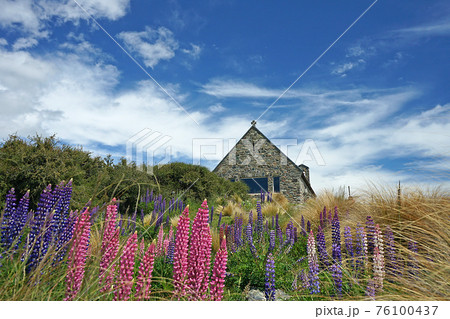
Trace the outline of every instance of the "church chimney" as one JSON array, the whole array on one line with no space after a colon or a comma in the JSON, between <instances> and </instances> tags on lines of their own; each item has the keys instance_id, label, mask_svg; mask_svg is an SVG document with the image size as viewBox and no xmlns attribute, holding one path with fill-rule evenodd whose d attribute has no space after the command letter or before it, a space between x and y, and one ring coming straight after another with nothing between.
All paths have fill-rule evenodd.
<instances>
[{"instance_id":1,"label":"church chimney","mask_svg":"<svg viewBox=\"0 0 450 319\"><path fill-rule=\"evenodd\" d=\"M309 183L310 181L309 167L303 164L300 164L299 167L304 173L306 178L308 181Z\"/></svg>"}]
</instances>

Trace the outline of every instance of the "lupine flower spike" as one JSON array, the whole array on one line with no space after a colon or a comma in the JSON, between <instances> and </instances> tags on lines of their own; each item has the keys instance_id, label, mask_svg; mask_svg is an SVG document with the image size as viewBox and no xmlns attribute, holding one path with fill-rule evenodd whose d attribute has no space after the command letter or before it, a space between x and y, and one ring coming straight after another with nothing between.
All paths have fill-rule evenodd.
<instances>
[{"instance_id":1,"label":"lupine flower spike","mask_svg":"<svg viewBox=\"0 0 450 319\"><path fill-rule=\"evenodd\" d=\"M151 281L154 263L154 255L155 245L151 244L145 254L141 262L137 279L136 286L136 294L135 296L137 300L149 300L150 295Z\"/></svg>"},{"instance_id":2,"label":"lupine flower spike","mask_svg":"<svg viewBox=\"0 0 450 319\"><path fill-rule=\"evenodd\" d=\"M211 300L220 301L223 297L223 291L225 278L226 274L227 258L228 253L227 252L226 242L225 238L221 238L221 244L220 248L216 254L215 260L211 277L210 290Z\"/></svg>"},{"instance_id":3,"label":"lupine flower spike","mask_svg":"<svg viewBox=\"0 0 450 319\"><path fill-rule=\"evenodd\" d=\"M311 230L308 238L307 247L308 258L309 270L309 285L310 293L313 294L318 294L320 291L319 279L318 276L319 270L316 251L314 236L312 230Z\"/></svg>"},{"instance_id":4,"label":"lupine flower spike","mask_svg":"<svg viewBox=\"0 0 450 319\"><path fill-rule=\"evenodd\" d=\"M80 289L84 277L87 254L89 243L90 231L91 225L89 220L91 215L87 209L77 218L73 233L73 240L72 247L69 254L68 261L68 269L66 277L66 294L65 301L74 300Z\"/></svg>"},{"instance_id":5,"label":"lupine flower spike","mask_svg":"<svg viewBox=\"0 0 450 319\"><path fill-rule=\"evenodd\" d=\"M267 301L274 301L275 299L275 265L272 253L269 253L266 263L265 286L265 297Z\"/></svg>"},{"instance_id":6,"label":"lupine flower spike","mask_svg":"<svg viewBox=\"0 0 450 319\"><path fill-rule=\"evenodd\" d=\"M177 224L175 245L173 265L174 293L174 295L179 298L185 295L186 290L185 286L185 282L187 273L188 255L189 229L190 225L189 212L189 204L184 210Z\"/></svg>"},{"instance_id":7,"label":"lupine flower spike","mask_svg":"<svg viewBox=\"0 0 450 319\"><path fill-rule=\"evenodd\" d=\"M115 294L114 300L122 300L124 301L129 300L133 284L133 280L135 259L135 254L138 246L137 239L137 234L136 232L130 236L124 248L122 256L120 260L119 276L116 289Z\"/></svg>"}]
</instances>

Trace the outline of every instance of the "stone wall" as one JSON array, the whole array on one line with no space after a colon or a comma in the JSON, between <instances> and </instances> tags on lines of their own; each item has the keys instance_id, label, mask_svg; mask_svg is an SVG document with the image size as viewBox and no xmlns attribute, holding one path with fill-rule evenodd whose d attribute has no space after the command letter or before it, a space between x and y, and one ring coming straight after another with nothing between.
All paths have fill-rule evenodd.
<instances>
[{"instance_id":1,"label":"stone wall","mask_svg":"<svg viewBox=\"0 0 450 319\"><path fill-rule=\"evenodd\" d=\"M273 177L280 176L280 192L287 197L289 201L296 203L304 202L307 198L315 194L307 183L302 170L289 159L259 131L256 127L252 126L249 130L223 160L219 164L213 171L224 178L239 180L245 178L253 178L268 177L268 191L273 192Z\"/></svg>"}]
</instances>

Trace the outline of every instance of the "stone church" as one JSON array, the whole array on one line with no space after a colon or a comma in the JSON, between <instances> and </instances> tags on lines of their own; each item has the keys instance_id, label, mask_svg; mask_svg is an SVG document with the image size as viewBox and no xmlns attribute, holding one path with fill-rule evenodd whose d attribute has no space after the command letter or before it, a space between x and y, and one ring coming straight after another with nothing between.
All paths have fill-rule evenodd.
<instances>
[{"instance_id":1,"label":"stone church","mask_svg":"<svg viewBox=\"0 0 450 319\"><path fill-rule=\"evenodd\" d=\"M261 191L284 194L291 203L303 203L307 198L315 196L314 190L311 188L309 168L305 165L297 165L290 159L261 132L256 126L256 122L254 120L250 128L231 150L222 160L213 171L220 176L235 181L241 181L248 185L250 194L259 194Z\"/></svg>"}]
</instances>

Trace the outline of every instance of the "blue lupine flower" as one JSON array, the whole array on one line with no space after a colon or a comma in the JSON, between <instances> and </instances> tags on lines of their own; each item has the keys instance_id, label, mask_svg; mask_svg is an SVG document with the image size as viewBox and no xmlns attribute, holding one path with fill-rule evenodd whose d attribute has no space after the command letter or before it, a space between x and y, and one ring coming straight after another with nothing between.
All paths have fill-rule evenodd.
<instances>
[{"instance_id":1,"label":"blue lupine flower","mask_svg":"<svg viewBox=\"0 0 450 319\"><path fill-rule=\"evenodd\" d=\"M319 225L318 231L316 237L317 242L318 254L321 269L328 269L329 265L329 257L326 248L325 237L322 229Z\"/></svg>"},{"instance_id":2,"label":"blue lupine flower","mask_svg":"<svg viewBox=\"0 0 450 319\"><path fill-rule=\"evenodd\" d=\"M341 251L341 245L340 228L340 224L337 212L337 208L335 208L335 213L334 217L332 221L332 258L335 264L337 261L340 265L342 260Z\"/></svg>"},{"instance_id":3,"label":"blue lupine flower","mask_svg":"<svg viewBox=\"0 0 450 319\"><path fill-rule=\"evenodd\" d=\"M367 216L366 219L366 226L367 246L369 258L373 256L373 254L375 243L375 227L374 222L371 216Z\"/></svg>"},{"instance_id":4,"label":"blue lupine flower","mask_svg":"<svg viewBox=\"0 0 450 319\"><path fill-rule=\"evenodd\" d=\"M354 262L353 257L354 259L353 244L351 230L352 229L348 226L347 225L344 229L345 246L346 250L346 258L348 262L348 265L350 269L354 270Z\"/></svg>"},{"instance_id":5,"label":"blue lupine flower","mask_svg":"<svg viewBox=\"0 0 450 319\"><path fill-rule=\"evenodd\" d=\"M265 297L267 301L274 301L275 299L275 264L272 253L269 253L266 263L266 266L265 271L266 269L265 278Z\"/></svg>"},{"instance_id":6,"label":"blue lupine flower","mask_svg":"<svg viewBox=\"0 0 450 319\"><path fill-rule=\"evenodd\" d=\"M341 265L338 263L334 263L331 267L332 276L334 281L336 294L339 299L342 295L342 274Z\"/></svg>"},{"instance_id":7,"label":"blue lupine flower","mask_svg":"<svg viewBox=\"0 0 450 319\"><path fill-rule=\"evenodd\" d=\"M275 230L270 230L269 243L269 250L270 252L274 250L275 246Z\"/></svg>"}]
</instances>

